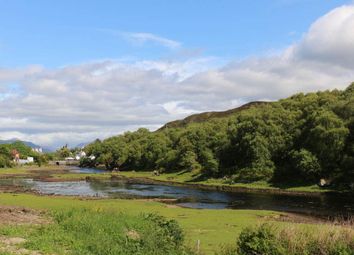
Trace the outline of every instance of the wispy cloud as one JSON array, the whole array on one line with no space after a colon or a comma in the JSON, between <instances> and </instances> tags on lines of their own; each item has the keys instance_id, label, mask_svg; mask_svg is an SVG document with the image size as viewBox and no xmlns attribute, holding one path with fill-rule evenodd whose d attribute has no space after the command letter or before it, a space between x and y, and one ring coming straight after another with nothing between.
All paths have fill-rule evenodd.
<instances>
[{"instance_id":1,"label":"wispy cloud","mask_svg":"<svg viewBox=\"0 0 354 255\"><path fill-rule=\"evenodd\" d=\"M111 29L99 29L99 31L111 34L112 35L121 37L126 40L136 45L143 45L148 43L152 43L161 46L171 49L178 49L180 48L182 44L180 42L167 38L151 33L143 32L127 32Z\"/></svg>"},{"instance_id":2,"label":"wispy cloud","mask_svg":"<svg viewBox=\"0 0 354 255\"><path fill-rule=\"evenodd\" d=\"M126 39L134 43L141 44L149 43L149 42L160 45L167 48L172 49L176 49L181 47L181 43L177 41L166 38L150 33L134 33L124 32L120 34Z\"/></svg>"}]
</instances>

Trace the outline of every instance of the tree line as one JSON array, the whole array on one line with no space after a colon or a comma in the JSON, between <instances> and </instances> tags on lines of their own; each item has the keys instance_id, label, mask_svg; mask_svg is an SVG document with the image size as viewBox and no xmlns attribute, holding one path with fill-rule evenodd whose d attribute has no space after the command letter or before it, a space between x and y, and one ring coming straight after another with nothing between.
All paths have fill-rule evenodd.
<instances>
[{"instance_id":1,"label":"tree line","mask_svg":"<svg viewBox=\"0 0 354 255\"><path fill-rule=\"evenodd\" d=\"M162 172L184 171L199 171L205 178L212 177L226 177L239 182L290 180L296 180L316 183L321 177L341 185L348 185L354 182L354 83L343 91L337 90L304 94L300 93L278 101L265 104L255 105L249 108L235 113L227 117L211 119L201 123L191 123L184 127L166 128L153 132L142 128L134 132L129 132L103 140L97 140L85 147L86 154L94 157L84 159L81 163L84 166L92 166L103 165L110 170L116 169L123 170L158 170Z\"/></svg>"}]
</instances>

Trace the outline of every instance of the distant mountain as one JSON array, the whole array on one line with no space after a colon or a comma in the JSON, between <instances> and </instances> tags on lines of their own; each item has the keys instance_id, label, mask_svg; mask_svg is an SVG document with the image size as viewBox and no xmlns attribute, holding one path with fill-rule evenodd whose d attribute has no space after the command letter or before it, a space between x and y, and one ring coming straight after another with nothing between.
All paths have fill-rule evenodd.
<instances>
[{"instance_id":1,"label":"distant mountain","mask_svg":"<svg viewBox=\"0 0 354 255\"><path fill-rule=\"evenodd\" d=\"M29 141L23 141L19 139L15 138L11 139L5 140L0 140L0 144L9 144L13 143L17 141L20 141L26 145L34 149L42 148L43 152L48 152L53 151L52 149L44 147L41 146Z\"/></svg>"},{"instance_id":2,"label":"distant mountain","mask_svg":"<svg viewBox=\"0 0 354 255\"><path fill-rule=\"evenodd\" d=\"M87 142L85 143L81 143L75 146L74 148L82 148L89 144L91 142Z\"/></svg>"},{"instance_id":3,"label":"distant mountain","mask_svg":"<svg viewBox=\"0 0 354 255\"><path fill-rule=\"evenodd\" d=\"M5 140L0 140L0 144L9 144L13 143L17 141L19 141L32 148L42 148L42 147L38 145L28 141L24 141L14 138L13 139Z\"/></svg>"},{"instance_id":4,"label":"distant mountain","mask_svg":"<svg viewBox=\"0 0 354 255\"><path fill-rule=\"evenodd\" d=\"M167 128L176 128L183 127L191 123L198 123L207 121L214 118L218 118L227 117L236 113L250 108L251 107L257 107L266 104L270 103L269 102L259 101L254 101L256 102L252 102L248 103L236 108L224 111L219 111L205 112L188 116L184 119L180 120L176 120L168 123L159 129L160 130Z\"/></svg>"}]
</instances>

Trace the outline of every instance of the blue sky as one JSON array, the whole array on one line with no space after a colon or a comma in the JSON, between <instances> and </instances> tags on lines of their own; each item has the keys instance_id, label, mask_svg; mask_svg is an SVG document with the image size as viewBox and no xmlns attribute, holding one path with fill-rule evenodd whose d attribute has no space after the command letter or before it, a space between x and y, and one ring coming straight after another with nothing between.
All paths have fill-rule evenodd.
<instances>
[{"instance_id":1,"label":"blue sky","mask_svg":"<svg viewBox=\"0 0 354 255\"><path fill-rule=\"evenodd\" d=\"M227 110L255 100L276 100L296 93L330 89L343 89L354 80L354 1L334 0L264 0L245 1L227 0L131 0L127 1L71 0L0 0L0 139L18 138L54 148L67 144L71 146L143 127L155 130L165 123L197 112Z\"/></svg>"},{"instance_id":2,"label":"blue sky","mask_svg":"<svg viewBox=\"0 0 354 255\"><path fill-rule=\"evenodd\" d=\"M156 0L144 1L140 0L120 1L65 0L55 1L35 0L31 1L25 0L0 0L0 66L7 67L13 67L39 64L48 67L55 67L100 59L134 58L143 59L152 59L169 58L187 54L199 54L218 57L225 59L239 59L284 48L293 42L300 39L312 22L335 7L352 1L334 0L268 0L241 1L229 0L212 1L198 0L184 0L172 1ZM182 46L173 50L155 43L146 43L142 45L132 43L124 38L123 33L149 33L178 42Z\"/></svg>"}]
</instances>

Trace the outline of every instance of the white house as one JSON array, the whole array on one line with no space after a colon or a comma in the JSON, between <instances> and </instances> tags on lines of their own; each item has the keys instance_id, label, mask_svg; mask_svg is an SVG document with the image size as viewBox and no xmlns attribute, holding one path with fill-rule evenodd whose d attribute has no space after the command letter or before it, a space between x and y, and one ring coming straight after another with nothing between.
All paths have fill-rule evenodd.
<instances>
[{"instance_id":1,"label":"white house","mask_svg":"<svg viewBox=\"0 0 354 255\"><path fill-rule=\"evenodd\" d=\"M66 156L65 161L70 162L75 161L75 158L71 157L67 157Z\"/></svg>"},{"instance_id":2,"label":"white house","mask_svg":"<svg viewBox=\"0 0 354 255\"><path fill-rule=\"evenodd\" d=\"M39 153L42 153L43 151L44 150L40 147L35 147L37 148L32 148L32 151Z\"/></svg>"},{"instance_id":3,"label":"white house","mask_svg":"<svg viewBox=\"0 0 354 255\"><path fill-rule=\"evenodd\" d=\"M76 154L75 158L76 160L80 160L81 158L85 158L86 157L86 153L84 151L80 151L80 152Z\"/></svg>"},{"instance_id":4,"label":"white house","mask_svg":"<svg viewBox=\"0 0 354 255\"><path fill-rule=\"evenodd\" d=\"M27 157L27 159L20 159L18 160L18 164L24 164L33 163L34 162L34 158L32 157Z\"/></svg>"}]
</instances>

